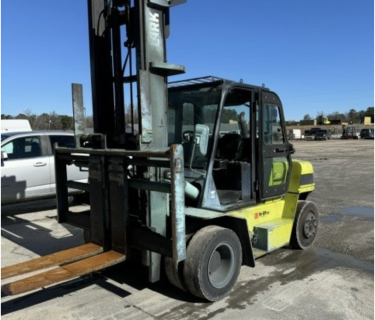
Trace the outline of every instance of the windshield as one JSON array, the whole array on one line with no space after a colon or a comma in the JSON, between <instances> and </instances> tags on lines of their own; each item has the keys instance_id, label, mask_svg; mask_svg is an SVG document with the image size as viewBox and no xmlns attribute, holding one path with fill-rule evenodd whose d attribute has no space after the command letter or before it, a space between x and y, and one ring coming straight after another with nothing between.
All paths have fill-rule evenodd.
<instances>
[{"instance_id":1,"label":"windshield","mask_svg":"<svg viewBox=\"0 0 375 320\"><path fill-rule=\"evenodd\" d=\"M185 166L190 166L200 168L204 168L207 163L207 155L200 154L200 150L194 144L194 137L195 129L197 124L202 124L208 127L209 137L212 137L221 95L222 85L211 85L202 87L191 87L175 88L169 91L168 126L168 144L182 144L184 149L184 154ZM210 150L210 142L208 148Z\"/></svg>"},{"instance_id":2,"label":"windshield","mask_svg":"<svg viewBox=\"0 0 375 320\"><path fill-rule=\"evenodd\" d=\"M7 134L1 134L1 141L3 141L9 137L9 135Z\"/></svg>"}]
</instances>

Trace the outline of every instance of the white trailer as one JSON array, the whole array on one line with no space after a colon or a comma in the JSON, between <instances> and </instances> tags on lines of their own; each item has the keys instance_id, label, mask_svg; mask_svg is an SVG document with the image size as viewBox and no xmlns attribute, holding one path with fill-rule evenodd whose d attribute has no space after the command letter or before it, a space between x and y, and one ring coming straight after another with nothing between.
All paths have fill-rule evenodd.
<instances>
[{"instance_id":1,"label":"white trailer","mask_svg":"<svg viewBox=\"0 0 375 320\"><path fill-rule=\"evenodd\" d=\"M7 119L5 120L1 120L1 132L15 132L32 131L32 129L30 125L29 120L23 119Z\"/></svg>"},{"instance_id":2,"label":"white trailer","mask_svg":"<svg viewBox=\"0 0 375 320\"><path fill-rule=\"evenodd\" d=\"M301 133L301 129L290 129L289 132L289 139L301 139L302 137Z\"/></svg>"}]
</instances>

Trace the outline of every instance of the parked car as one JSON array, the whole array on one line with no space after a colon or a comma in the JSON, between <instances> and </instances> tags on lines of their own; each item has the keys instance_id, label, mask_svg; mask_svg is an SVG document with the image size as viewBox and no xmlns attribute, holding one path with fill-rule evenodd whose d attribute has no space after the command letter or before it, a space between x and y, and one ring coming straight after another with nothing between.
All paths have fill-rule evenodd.
<instances>
[{"instance_id":1,"label":"parked car","mask_svg":"<svg viewBox=\"0 0 375 320\"><path fill-rule=\"evenodd\" d=\"M320 130L315 133L314 140L329 140L331 137L331 131L329 130Z\"/></svg>"},{"instance_id":2,"label":"parked car","mask_svg":"<svg viewBox=\"0 0 375 320\"><path fill-rule=\"evenodd\" d=\"M9 132L1 134L1 202L2 204L34 199L51 197L56 196L54 158L54 145L56 142L60 146L69 147L73 147L75 143L73 133L50 131L32 131L30 132ZM80 182L87 182L88 176L88 172L81 169L71 164L67 169L68 180L72 180ZM69 189L69 194L81 193L81 191Z\"/></svg>"},{"instance_id":3,"label":"parked car","mask_svg":"<svg viewBox=\"0 0 375 320\"><path fill-rule=\"evenodd\" d=\"M319 127L317 128L312 128L309 130L305 130L305 140L314 140L316 132L320 131L318 130L323 130Z\"/></svg>"},{"instance_id":4,"label":"parked car","mask_svg":"<svg viewBox=\"0 0 375 320\"><path fill-rule=\"evenodd\" d=\"M362 138L369 139L374 139L374 129L370 128L364 128L366 129L362 129L360 133L360 137Z\"/></svg>"}]
</instances>

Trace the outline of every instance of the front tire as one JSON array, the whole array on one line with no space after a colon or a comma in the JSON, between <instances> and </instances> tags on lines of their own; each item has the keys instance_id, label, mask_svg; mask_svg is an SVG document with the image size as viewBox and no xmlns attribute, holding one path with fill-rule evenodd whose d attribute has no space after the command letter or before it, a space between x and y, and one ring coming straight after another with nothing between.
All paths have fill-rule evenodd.
<instances>
[{"instance_id":1,"label":"front tire","mask_svg":"<svg viewBox=\"0 0 375 320\"><path fill-rule=\"evenodd\" d=\"M239 274L242 262L242 251L240 242L236 234L231 230L216 226L208 226L200 230L194 235L189 244L187 250L187 256L184 263L183 274L186 287L188 291L198 297L211 301L217 301L228 295L236 282Z\"/></svg>"},{"instance_id":2,"label":"front tire","mask_svg":"<svg viewBox=\"0 0 375 320\"><path fill-rule=\"evenodd\" d=\"M314 242L316 238L319 224L318 211L317 207L313 202L307 201L298 201L297 210L291 237L290 245L297 249L306 249L311 246Z\"/></svg>"}]
</instances>

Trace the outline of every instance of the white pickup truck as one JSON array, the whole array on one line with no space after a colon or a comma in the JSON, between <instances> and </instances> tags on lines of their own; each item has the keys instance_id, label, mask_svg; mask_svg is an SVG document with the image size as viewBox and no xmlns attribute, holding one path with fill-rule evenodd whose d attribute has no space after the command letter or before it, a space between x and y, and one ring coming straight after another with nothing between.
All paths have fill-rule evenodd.
<instances>
[{"instance_id":1,"label":"white pickup truck","mask_svg":"<svg viewBox=\"0 0 375 320\"><path fill-rule=\"evenodd\" d=\"M72 133L52 131L31 131L29 132L9 132L1 134L1 202L2 204L34 199L51 197L56 196L54 156L54 144L65 147L74 147L74 136ZM67 167L68 180L72 180L80 182L87 182L88 177L88 173L73 165ZM68 191L73 194L80 191L72 189Z\"/></svg>"}]
</instances>

